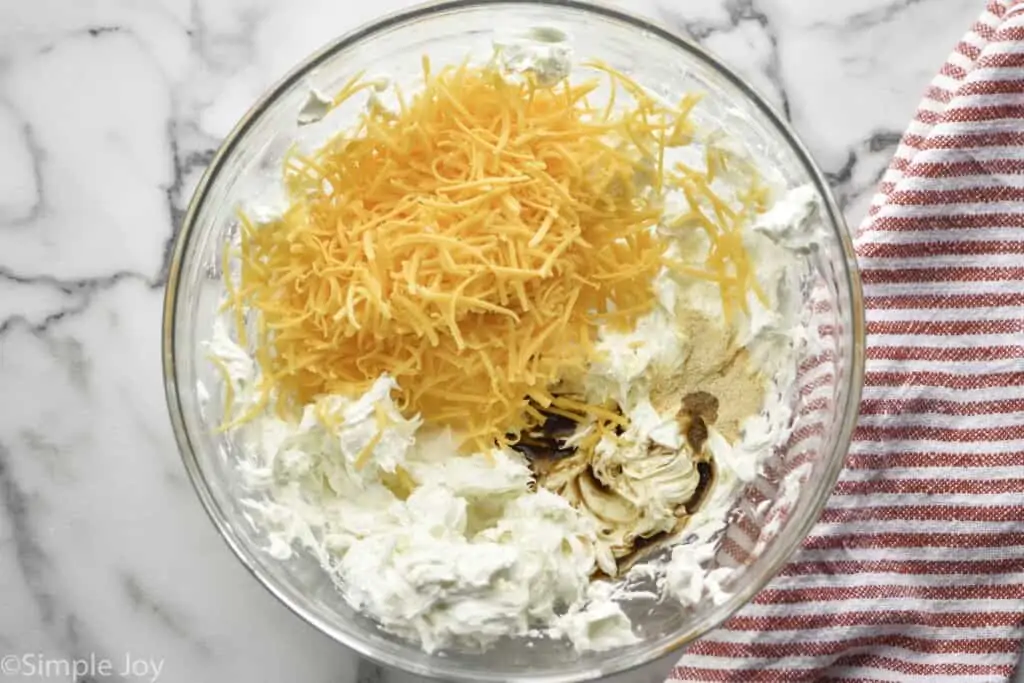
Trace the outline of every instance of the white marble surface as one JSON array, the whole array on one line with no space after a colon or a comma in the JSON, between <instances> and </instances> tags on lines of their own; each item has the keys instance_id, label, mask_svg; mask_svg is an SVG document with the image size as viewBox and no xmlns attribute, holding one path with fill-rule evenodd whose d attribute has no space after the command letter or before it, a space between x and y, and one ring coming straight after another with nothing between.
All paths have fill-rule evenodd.
<instances>
[{"instance_id":1,"label":"white marble surface","mask_svg":"<svg viewBox=\"0 0 1024 683\"><path fill-rule=\"evenodd\" d=\"M116 675L130 657L143 675L85 677L78 680L152 680L151 658L163 662L158 679L171 682L240 681L324 683L378 680L379 673L295 618L258 586L220 541L185 479L168 423L160 375L161 296L170 245L193 186L219 140L261 91L295 62L331 37L405 2L399 0L0 0L0 655L17 654L30 664L93 656L110 659ZM983 6L981 0L646 0L621 3L693 35L748 77L787 114L833 182L853 224L861 219L874 186L929 79ZM629 681L660 680L664 670L628 677ZM0 680L47 680L4 673ZM391 673L382 680L409 680Z\"/></svg>"}]
</instances>

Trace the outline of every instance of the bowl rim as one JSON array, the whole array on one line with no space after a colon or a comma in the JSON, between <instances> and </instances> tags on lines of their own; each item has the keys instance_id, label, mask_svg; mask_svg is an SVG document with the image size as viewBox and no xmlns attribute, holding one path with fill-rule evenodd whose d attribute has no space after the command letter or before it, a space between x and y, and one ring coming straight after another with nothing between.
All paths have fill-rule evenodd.
<instances>
[{"instance_id":1,"label":"bowl rim","mask_svg":"<svg viewBox=\"0 0 1024 683\"><path fill-rule=\"evenodd\" d=\"M260 96L224 138L195 188L174 244L165 287L162 320L161 352L165 397L179 453L194 489L206 513L223 540L260 585L302 620L363 657L418 675L455 681L510 680L507 674L491 677L469 677L449 660L434 657L435 670L429 670L407 660L384 657L367 639L342 632L293 601L255 562L249 548L237 537L214 497L199 464L185 420L176 374L176 314L185 257L208 193L225 164L249 130L273 103L326 60L376 34L437 14L499 5L564 8L605 18L653 35L704 63L738 89L757 108L803 165L821 201L843 252L842 271L846 278L850 300L850 361L842 378L848 390L835 448L825 463L822 484L812 496L801 500L791 514L801 516L782 530L783 551L764 567L764 571L733 594L718 615L658 646L649 646L640 654L621 654L594 668L568 673L526 675L532 682L569 683L627 672L663 658L712 631L742 608L780 572L817 522L843 468L856 424L862 392L866 338L862 287L851 232L822 172L789 123L752 85L694 41L635 13L587 0L430 0L380 16L334 39L297 64Z\"/></svg>"}]
</instances>

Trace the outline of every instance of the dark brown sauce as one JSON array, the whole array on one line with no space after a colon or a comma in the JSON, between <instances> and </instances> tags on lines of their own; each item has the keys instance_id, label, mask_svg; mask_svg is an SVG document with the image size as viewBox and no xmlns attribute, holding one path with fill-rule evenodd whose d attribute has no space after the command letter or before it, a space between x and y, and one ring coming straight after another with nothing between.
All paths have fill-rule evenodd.
<instances>
[{"instance_id":1,"label":"dark brown sauce","mask_svg":"<svg viewBox=\"0 0 1024 683\"><path fill-rule=\"evenodd\" d=\"M708 429L704 420L699 416L694 416L690 418L688 426L686 427L685 434L687 441L695 453L700 453L709 435Z\"/></svg>"},{"instance_id":2,"label":"dark brown sauce","mask_svg":"<svg viewBox=\"0 0 1024 683\"><path fill-rule=\"evenodd\" d=\"M573 447L564 447L563 442L574 434L577 425L574 421L563 416L549 413L539 406L534 406L546 417L545 422L537 427L523 432L516 443L511 444L511 448L519 452L532 463L537 460L557 460L572 456L577 450Z\"/></svg>"},{"instance_id":3,"label":"dark brown sauce","mask_svg":"<svg viewBox=\"0 0 1024 683\"><path fill-rule=\"evenodd\" d=\"M576 454L576 448L564 445L565 440L574 434L578 425L574 420L548 412L538 404L531 404L546 417L544 423L519 435L519 439L509 446L527 459L537 478L541 483L554 462L571 457ZM670 545L686 527L686 522L703 504L715 481L716 469L712 462L700 459L696 464L699 476L699 480L693 497L674 511L679 520L675 529L646 538L637 538L631 552L617 560L617 568L620 575L638 562L649 557ZM695 453L701 454L708 437L708 425L714 423L718 416L719 403L717 398L707 392L700 391L689 394L683 398L679 419L688 443ZM604 484L591 473L592 478L597 485L604 488Z\"/></svg>"},{"instance_id":4,"label":"dark brown sauce","mask_svg":"<svg viewBox=\"0 0 1024 683\"><path fill-rule=\"evenodd\" d=\"M708 436L708 424L714 424L718 417L719 403L717 398L705 391L699 391L686 395L683 399L679 418L683 424L685 437L695 453L701 453Z\"/></svg>"},{"instance_id":5,"label":"dark brown sauce","mask_svg":"<svg viewBox=\"0 0 1024 683\"><path fill-rule=\"evenodd\" d=\"M717 398L708 392L704 391L698 391L685 395L682 401L682 412L691 415L701 417L709 422L713 423L718 419L719 402Z\"/></svg>"},{"instance_id":6,"label":"dark brown sauce","mask_svg":"<svg viewBox=\"0 0 1024 683\"><path fill-rule=\"evenodd\" d=\"M698 462L697 467L700 479L694 494L688 502L684 505L687 515L694 515L704 502L713 485L716 474L716 468L712 462Z\"/></svg>"}]
</instances>

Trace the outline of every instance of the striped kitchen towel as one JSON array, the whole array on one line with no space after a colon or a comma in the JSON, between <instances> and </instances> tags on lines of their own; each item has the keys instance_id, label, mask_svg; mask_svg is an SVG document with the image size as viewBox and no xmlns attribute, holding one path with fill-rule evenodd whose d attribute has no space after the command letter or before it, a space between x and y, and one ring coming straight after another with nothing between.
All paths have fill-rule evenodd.
<instances>
[{"instance_id":1,"label":"striped kitchen towel","mask_svg":"<svg viewBox=\"0 0 1024 683\"><path fill-rule=\"evenodd\" d=\"M868 343L866 377L860 420L847 466L820 521L791 563L754 601L721 628L690 647L672 677L688 681L1005 681L1013 677L1024 627L1024 4L995 0L941 68L900 145L856 242L865 290Z\"/></svg>"}]
</instances>

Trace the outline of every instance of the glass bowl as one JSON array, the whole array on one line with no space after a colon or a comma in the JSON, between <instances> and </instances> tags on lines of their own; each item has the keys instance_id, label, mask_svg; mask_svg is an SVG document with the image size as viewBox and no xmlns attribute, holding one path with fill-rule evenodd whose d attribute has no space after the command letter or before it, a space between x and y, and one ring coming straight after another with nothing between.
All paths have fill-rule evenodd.
<instances>
[{"instance_id":1,"label":"glass bowl","mask_svg":"<svg viewBox=\"0 0 1024 683\"><path fill-rule=\"evenodd\" d=\"M855 422L863 374L863 321L860 285L848 231L820 171L785 122L738 76L690 41L619 10L571 0L525 1L452 0L405 10L347 34L308 58L258 101L224 141L195 192L175 249L167 287L163 323L163 361L167 402L184 464L209 516L235 554L270 592L310 624L366 657L417 674L458 681L581 681L614 674L664 657L711 630L747 603L782 567L810 531L832 489L843 464ZM670 600L634 600L623 604L641 640L628 648L579 654L561 640L510 639L482 653L451 650L431 654L380 629L372 620L352 609L313 558L304 556L283 563L264 553L265 541L244 515L239 477L232 464L232 443L216 435L216 404L201 387L216 387L215 370L199 350L209 336L224 287L220 266L222 248L236 226L235 209L241 203L276 192L281 158L292 142L309 147L327 139L339 124L333 114L315 125L297 126L296 117L312 87L334 93L359 70L415 81L423 53L435 64L458 62L468 53L489 53L496 26L505 32L541 26L559 28L570 35L579 58L599 58L652 90L676 99L683 91L702 91L706 96L696 111L697 121L722 127L764 167L776 169L789 187L811 184L820 198L821 244L807 255L817 280L805 303L815 314L809 330L817 354L805 359L789 445L776 450L756 481L748 485L730 515L712 566L733 566L728 599L720 604L707 601L685 608Z\"/></svg>"}]
</instances>

